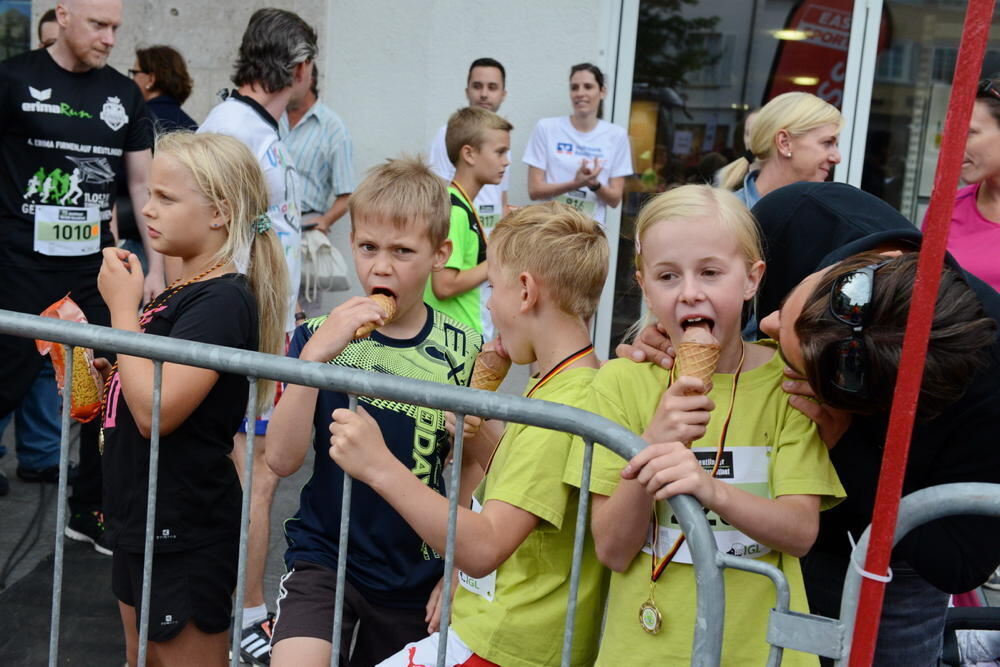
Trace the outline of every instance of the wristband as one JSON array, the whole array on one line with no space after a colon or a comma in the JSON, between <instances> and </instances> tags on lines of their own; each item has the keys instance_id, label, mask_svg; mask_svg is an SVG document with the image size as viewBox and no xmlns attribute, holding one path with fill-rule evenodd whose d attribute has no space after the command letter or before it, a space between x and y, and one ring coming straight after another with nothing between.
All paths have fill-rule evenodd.
<instances>
[{"instance_id":1,"label":"wristband","mask_svg":"<svg viewBox=\"0 0 1000 667\"><path fill-rule=\"evenodd\" d=\"M589 185L587 186L590 191L595 192L596 192L601 189L602 185L599 181L596 185Z\"/></svg>"}]
</instances>

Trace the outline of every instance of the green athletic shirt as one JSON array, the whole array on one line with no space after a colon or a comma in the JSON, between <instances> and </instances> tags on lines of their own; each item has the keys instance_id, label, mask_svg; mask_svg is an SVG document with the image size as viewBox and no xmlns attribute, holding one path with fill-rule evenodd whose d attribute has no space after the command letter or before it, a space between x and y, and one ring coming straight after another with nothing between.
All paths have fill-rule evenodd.
<instances>
[{"instance_id":1,"label":"green athletic shirt","mask_svg":"<svg viewBox=\"0 0 1000 667\"><path fill-rule=\"evenodd\" d=\"M527 538L495 572L495 593L490 600L465 588L465 576L456 593L451 628L479 656L507 667L528 667L560 664L563 632L565 624L579 489L561 481L573 440L571 434L511 423L507 427L486 476L476 493L483 505L493 500L502 501L534 514L541 520ZM597 559L588 528L581 573L572 665L592 665L596 654L607 581L606 572ZM575 367L557 374L531 397L578 407L584 407L596 369ZM529 382L525 394L538 382L537 377Z\"/></svg>"},{"instance_id":2,"label":"green athletic shirt","mask_svg":"<svg viewBox=\"0 0 1000 667\"><path fill-rule=\"evenodd\" d=\"M444 267L465 271L471 269L486 260L486 246L480 231L478 221L471 205L454 186L450 186L451 210L449 238L453 246L452 253ZM439 299L434 293L430 277L426 286L424 299L430 306L460 322L472 327L478 332L482 333L484 329L480 306L481 286L477 286L468 291L446 299Z\"/></svg>"},{"instance_id":3,"label":"green athletic shirt","mask_svg":"<svg viewBox=\"0 0 1000 667\"><path fill-rule=\"evenodd\" d=\"M813 422L789 405L787 396L781 389L783 362L776 353L766 364L741 374L718 477L757 495L773 498L783 495L800 494L821 496L821 509L828 509L846 496ZM647 542L624 573L611 573L606 622L597 665L689 665L695 621L696 592L690 557L685 546L663 572L655 587L655 600L663 618L660 634L650 636L639 624L639 609L650 593L652 514ZM722 663L728 665L763 665L767 659L766 629L770 610L775 606L775 587L766 577L728 568L725 572L726 608ZM601 368L593 382L590 409L641 434L653 416L664 390L669 386L670 372L658 366L615 359ZM725 523L715 512L706 512L721 551L757 559L781 568L791 587L791 610L807 613L808 607L798 558L770 550ZM734 374L714 374L710 396L716 405L704 437L691 448L710 471L731 398ZM609 497L617 487L625 460L599 445L595 447L590 491ZM660 540L656 552L659 559L666 554L680 531L667 502L657 502ZM579 480L582 461L582 443L576 438L566 481ZM817 665L817 656L785 650L783 665ZM774 349L773 340L762 344Z\"/></svg>"}]
</instances>

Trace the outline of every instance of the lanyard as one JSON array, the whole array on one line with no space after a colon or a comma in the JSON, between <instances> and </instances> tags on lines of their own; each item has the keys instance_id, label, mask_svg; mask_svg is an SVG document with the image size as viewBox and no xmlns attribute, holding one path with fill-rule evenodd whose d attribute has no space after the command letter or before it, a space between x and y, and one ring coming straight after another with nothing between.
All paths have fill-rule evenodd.
<instances>
[{"instance_id":1,"label":"lanyard","mask_svg":"<svg viewBox=\"0 0 1000 667\"><path fill-rule=\"evenodd\" d=\"M484 245L486 244L486 240L481 221L478 214L478 211L474 202L468 195L459 183L453 180L449 183L458 191L469 205L475 219L479 235Z\"/></svg>"},{"instance_id":2,"label":"lanyard","mask_svg":"<svg viewBox=\"0 0 1000 667\"><path fill-rule=\"evenodd\" d=\"M653 505L654 521L654 530L653 541L651 545L651 582L655 583L660 577L667 566L673 559L686 539L684 533L676 540L669 551L659 563L657 561L656 552L659 536L659 522L656 516L656 501ZM745 358L745 347L743 347L739 364L733 379L730 404L728 410L727 415L722 427L713 466L710 474L711 478L716 476L724 449L729 426L733 412L737 387ZM674 378L674 369L671 369L671 384Z\"/></svg>"},{"instance_id":3,"label":"lanyard","mask_svg":"<svg viewBox=\"0 0 1000 667\"><path fill-rule=\"evenodd\" d=\"M541 387L569 366L593 352L594 348L591 343L568 356L558 363L550 370L527 392L526 397L529 398ZM506 428L504 432L493 451L487 464L485 472L489 471L493 460L506 434Z\"/></svg>"}]
</instances>

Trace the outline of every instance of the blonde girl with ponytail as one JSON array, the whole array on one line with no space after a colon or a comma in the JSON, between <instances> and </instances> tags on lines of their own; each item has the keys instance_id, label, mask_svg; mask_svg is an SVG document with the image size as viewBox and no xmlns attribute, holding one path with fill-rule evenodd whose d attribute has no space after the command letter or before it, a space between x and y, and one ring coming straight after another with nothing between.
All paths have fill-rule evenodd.
<instances>
[{"instance_id":1,"label":"blonde girl with ponytail","mask_svg":"<svg viewBox=\"0 0 1000 667\"><path fill-rule=\"evenodd\" d=\"M838 146L838 136L843 124L843 118L835 107L812 94L801 92L789 92L776 97L759 110L753 123L747 152L721 170L719 177L721 187L735 191L749 209L764 195L785 185L801 181L825 181L841 158ZM750 171L750 166L755 160L761 165L758 170Z\"/></svg>"},{"instance_id":2,"label":"blonde girl with ponytail","mask_svg":"<svg viewBox=\"0 0 1000 667\"><path fill-rule=\"evenodd\" d=\"M150 198L142 213L149 221L150 243L157 251L180 260L181 277L139 311L142 292L142 269L135 254L107 247L97 283L115 328L274 354L282 352L288 276L281 248L267 216L268 190L257 160L241 142L223 135L179 132L159 137L150 173ZM161 438L148 647L154 663L166 665L226 664L232 593L235 588L242 489L229 453L247 404L248 386L244 377L170 363L163 363L159 433ZM140 602L153 396L153 364L149 359L121 356L107 377L102 422L106 542L113 549L112 586L119 603L129 664L135 664L139 630L136 608ZM274 382L259 381L258 410L271 404Z\"/></svg>"}]
</instances>

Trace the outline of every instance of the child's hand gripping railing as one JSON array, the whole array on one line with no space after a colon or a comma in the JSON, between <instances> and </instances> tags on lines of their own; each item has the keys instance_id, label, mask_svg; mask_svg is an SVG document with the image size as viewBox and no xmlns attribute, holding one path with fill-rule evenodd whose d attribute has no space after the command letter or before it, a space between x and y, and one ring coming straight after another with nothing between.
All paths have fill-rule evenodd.
<instances>
[{"instance_id":1,"label":"child's hand gripping railing","mask_svg":"<svg viewBox=\"0 0 1000 667\"><path fill-rule=\"evenodd\" d=\"M259 377L357 395L377 397L452 411L460 423L463 415L471 414L573 433L587 442L581 490L589 489L589 465L594 442L599 442L628 460L646 445L636 434L597 415L554 403L374 373L241 350L101 327L0 310L0 333L52 341L153 359L157 367L164 361L246 376L253 384ZM724 599L722 572L716 561L717 550L708 523L698 503L688 495L672 499L671 504L691 545L697 584L697 614L692 651L692 665L718 665L720 661ZM583 491L578 508L571 587L562 664L569 665L575 603L587 518L588 494ZM249 485L252 472L253 439L251 427L247 439L244 501L241 528L235 627L241 626L247 538ZM66 513L61 509L57 527L57 555L54 573L53 604L49 665L57 665L62 569L62 535ZM450 499L444 597L442 601L442 635L446 634L451 604L450 585L454 559L454 539L458 494L452 493ZM342 625L344 569L349 512L350 482L344 482L344 502L334 634L339 637ZM143 599L140 628L147 626L149 574L151 570L153 509L148 510ZM158 441L158 420L154 422L151 450L150 500L155 497L155 466ZM63 411L62 481L67 467L69 412ZM144 631L140 639L141 665L145 664L147 641ZM239 640L233 640L232 666L239 664ZM455 468L461 467L461 436L456 441ZM60 506L66 501L66 483L60 481ZM254 423L254 400L250 401L247 413L249 423ZM154 416L158 411L159 371L154 400ZM337 665L339 643L334 644L331 663Z\"/></svg>"}]
</instances>

